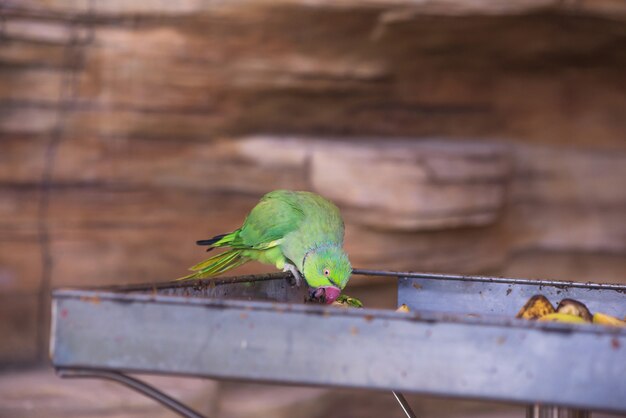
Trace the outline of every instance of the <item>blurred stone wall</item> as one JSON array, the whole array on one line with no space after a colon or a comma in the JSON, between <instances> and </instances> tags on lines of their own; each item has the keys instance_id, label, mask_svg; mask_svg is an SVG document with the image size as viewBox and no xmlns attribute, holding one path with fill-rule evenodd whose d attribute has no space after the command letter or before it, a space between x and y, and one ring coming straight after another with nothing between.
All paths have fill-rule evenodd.
<instances>
[{"instance_id":1,"label":"blurred stone wall","mask_svg":"<svg viewBox=\"0 0 626 418\"><path fill-rule=\"evenodd\" d=\"M578 280L625 281L626 264L626 9L621 2L528 0L519 2L374 0L205 1L4 0L0 6L0 364L27 364L46 358L48 297L52 287L171 280L205 255L193 241L236 228L261 195L276 188L314 190L337 202L346 216L348 251L356 267L496 274ZM239 271L259 271L267 268L249 264Z\"/></svg>"}]
</instances>

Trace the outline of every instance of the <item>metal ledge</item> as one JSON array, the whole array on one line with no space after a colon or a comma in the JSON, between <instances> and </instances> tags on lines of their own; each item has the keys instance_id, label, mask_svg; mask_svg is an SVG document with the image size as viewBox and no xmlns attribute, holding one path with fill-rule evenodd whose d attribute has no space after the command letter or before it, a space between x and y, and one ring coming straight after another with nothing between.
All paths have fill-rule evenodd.
<instances>
[{"instance_id":1,"label":"metal ledge","mask_svg":"<svg viewBox=\"0 0 626 418\"><path fill-rule=\"evenodd\" d=\"M132 372L159 373L306 385L318 385L409 392L530 404L536 403L626 413L626 329L597 326L530 322L495 314L487 309L494 300L507 299L499 291L485 292L480 306L491 313L467 316L466 306L458 313L416 310L410 314L368 309L355 310L314 305L209 298L207 289L231 285L230 294L249 298L251 286L259 286L259 294L272 298L272 292L261 288L282 289L280 298L300 302L303 292L289 285L285 275L271 275L262 280L230 280L198 286L164 285L106 290L58 290L53 293L53 326L51 349L53 363L56 367L98 369ZM457 281L417 278L411 273L393 273L400 278L399 298L417 295L437 307L450 307L449 294L462 293ZM470 285L469 292L480 302L481 297L471 286L494 285L493 281L464 279ZM619 296L617 303L624 307L625 298L618 285L617 289L601 289ZM508 282L495 285L513 286L510 296L523 285ZM418 289L413 280L431 280ZM189 296L172 296L172 292L191 292ZM550 286L563 287L568 283L551 282ZM505 306L520 309L516 301ZM432 284L432 292L420 292Z\"/></svg>"}]
</instances>

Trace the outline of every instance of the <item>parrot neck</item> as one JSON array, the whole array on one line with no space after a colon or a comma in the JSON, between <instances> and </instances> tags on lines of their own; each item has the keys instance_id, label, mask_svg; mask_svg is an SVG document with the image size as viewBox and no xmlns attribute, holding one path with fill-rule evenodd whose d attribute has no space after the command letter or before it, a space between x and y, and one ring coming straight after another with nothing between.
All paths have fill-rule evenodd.
<instances>
[{"instance_id":1,"label":"parrot neck","mask_svg":"<svg viewBox=\"0 0 626 418\"><path fill-rule=\"evenodd\" d=\"M319 246L313 247L306 251L303 258L302 262L301 271L304 272L304 269L306 261L309 255L318 251L333 247L337 247L337 245L331 244L325 244Z\"/></svg>"}]
</instances>

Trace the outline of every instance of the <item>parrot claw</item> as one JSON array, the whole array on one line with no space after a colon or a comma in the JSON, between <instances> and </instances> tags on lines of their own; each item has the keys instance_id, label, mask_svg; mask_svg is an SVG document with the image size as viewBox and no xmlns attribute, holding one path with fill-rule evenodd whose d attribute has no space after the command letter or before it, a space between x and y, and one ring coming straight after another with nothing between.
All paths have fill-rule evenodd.
<instances>
[{"instance_id":1,"label":"parrot claw","mask_svg":"<svg viewBox=\"0 0 626 418\"><path fill-rule=\"evenodd\" d=\"M290 272L293 276L295 280L295 286L300 287L302 283L302 278L299 272L295 266L287 263L283 268L283 272Z\"/></svg>"}]
</instances>

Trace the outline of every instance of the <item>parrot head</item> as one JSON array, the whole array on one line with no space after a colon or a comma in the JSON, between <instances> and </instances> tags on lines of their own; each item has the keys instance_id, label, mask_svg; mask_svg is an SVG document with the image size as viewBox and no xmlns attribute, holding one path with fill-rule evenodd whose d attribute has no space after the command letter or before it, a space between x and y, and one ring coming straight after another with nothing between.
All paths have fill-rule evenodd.
<instances>
[{"instance_id":1,"label":"parrot head","mask_svg":"<svg viewBox=\"0 0 626 418\"><path fill-rule=\"evenodd\" d=\"M337 246L329 246L325 247L319 247L309 251L304 259L302 272L307 283L312 288L311 297L316 300L330 304L338 298L342 290L346 285L350 277L352 270L348 257L341 247Z\"/></svg>"}]
</instances>

